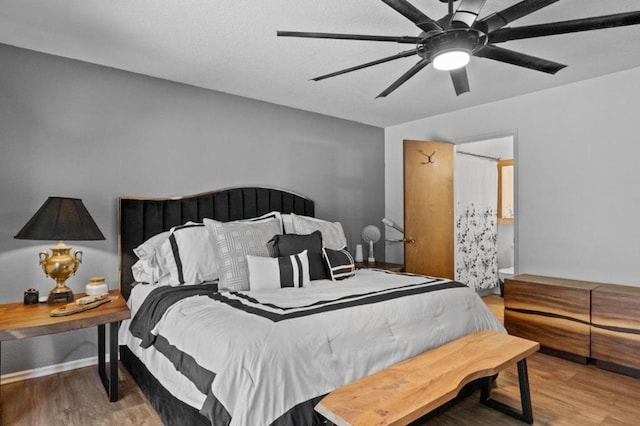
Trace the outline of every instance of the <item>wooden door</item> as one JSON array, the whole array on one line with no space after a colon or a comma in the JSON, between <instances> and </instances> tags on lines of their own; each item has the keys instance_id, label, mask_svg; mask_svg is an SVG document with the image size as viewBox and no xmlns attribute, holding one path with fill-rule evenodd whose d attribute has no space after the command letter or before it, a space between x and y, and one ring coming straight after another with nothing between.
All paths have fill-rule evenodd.
<instances>
[{"instance_id":1,"label":"wooden door","mask_svg":"<svg viewBox=\"0 0 640 426\"><path fill-rule=\"evenodd\" d=\"M453 177L454 145L449 143L425 141L404 140L404 225L406 242L404 248L405 270L409 272L453 279L454 275L454 194Z\"/></svg>"}]
</instances>

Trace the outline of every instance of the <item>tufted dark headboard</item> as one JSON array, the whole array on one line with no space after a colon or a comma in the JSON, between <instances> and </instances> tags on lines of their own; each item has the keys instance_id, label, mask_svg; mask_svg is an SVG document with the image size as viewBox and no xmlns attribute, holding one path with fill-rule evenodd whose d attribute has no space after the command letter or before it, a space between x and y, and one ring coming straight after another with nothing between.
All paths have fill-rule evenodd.
<instances>
[{"instance_id":1,"label":"tufted dark headboard","mask_svg":"<svg viewBox=\"0 0 640 426\"><path fill-rule=\"evenodd\" d=\"M132 250L152 236L188 221L200 222L205 218L226 221L251 218L273 211L279 211L283 213L293 213L314 217L314 202L300 195L279 189L256 187L245 187L228 189L181 197L167 198L120 197L119 202L119 228L120 288L123 296L128 299L133 281L131 266L138 260Z\"/></svg>"}]
</instances>

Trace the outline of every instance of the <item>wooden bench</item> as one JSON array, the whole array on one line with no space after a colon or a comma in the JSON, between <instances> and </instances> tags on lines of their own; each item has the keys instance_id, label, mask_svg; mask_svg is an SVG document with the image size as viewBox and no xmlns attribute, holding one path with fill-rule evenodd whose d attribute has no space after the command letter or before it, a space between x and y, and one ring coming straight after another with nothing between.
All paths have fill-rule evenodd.
<instances>
[{"instance_id":1,"label":"wooden bench","mask_svg":"<svg viewBox=\"0 0 640 426\"><path fill-rule=\"evenodd\" d=\"M339 426L354 425L406 425L455 398L464 385L478 379L482 379L480 402L529 424L533 424L533 419L528 380L526 357L539 350L539 343L493 331L480 331L466 336L421 354L334 390L318 403L314 409L329 421ZM490 398L491 377L517 362L522 406L521 412Z\"/></svg>"}]
</instances>

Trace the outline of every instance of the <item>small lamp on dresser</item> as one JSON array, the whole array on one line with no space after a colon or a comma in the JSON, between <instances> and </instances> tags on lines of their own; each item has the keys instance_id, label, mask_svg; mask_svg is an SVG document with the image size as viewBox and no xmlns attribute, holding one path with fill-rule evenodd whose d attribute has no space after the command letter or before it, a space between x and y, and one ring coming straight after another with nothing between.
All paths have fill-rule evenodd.
<instances>
[{"instance_id":1,"label":"small lamp on dresser","mask_svg":"<svg viewBox=\"0 0 640 426\"><path fill-rule=\"evenodd\" d=\"M105 240L104 236L80 199L59 197L49 197L34 215L15 236L16 239L35 240L49 240L58 241L58 245L51 247L52 255L45 251L39 253L39 263L45 274L55 280L56 286L49 294L48 303L61 303L72 302L74 298L72 290L66 285L66 280L75 274L82 259L82 251L77 250L71 255L71 247L67 246L63 240L85 241L90 240Z\"/></svg>"}]
</instances>

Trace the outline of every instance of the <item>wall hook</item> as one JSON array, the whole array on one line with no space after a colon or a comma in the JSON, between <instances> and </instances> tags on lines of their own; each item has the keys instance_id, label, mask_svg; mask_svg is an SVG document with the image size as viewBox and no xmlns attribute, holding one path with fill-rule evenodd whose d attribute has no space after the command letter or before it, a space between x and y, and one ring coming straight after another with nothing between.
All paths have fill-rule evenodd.
<instances>
[{"instance_id":1,"label":"wall hook","mask_svg":"<svg viewBox=\"0 0 640 426\"><path fill-rule=\"evenodd\" d=\"M427 157L428 161L424 161L420 163L423 164L435 164L435 161L432 160L432 158L436 153L438 151L434 150L432 154L427 154L423 151L422 150L418 150L419 153Z\"/></svg>"}]
</instances>

